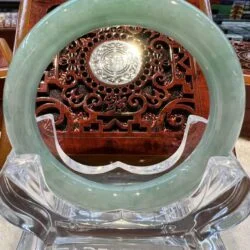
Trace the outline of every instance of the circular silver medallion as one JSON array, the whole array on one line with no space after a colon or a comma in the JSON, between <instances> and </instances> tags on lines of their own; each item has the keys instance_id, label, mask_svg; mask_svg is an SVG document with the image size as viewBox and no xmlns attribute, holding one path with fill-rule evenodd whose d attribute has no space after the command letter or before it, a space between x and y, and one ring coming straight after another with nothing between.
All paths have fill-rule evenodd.
<instances>
[{"instance_id":1,"label":"circular silver medallion","mask_svg":"<svg viewBox=\"0 0 250 250\"><path fill-rule=\"evenodd\" d=\"M92 71L96 78L101 81L108 84L114 85L118 85L125 84L133 80L137 76L140 71L142 64L142 52L138 45L128 42L116 40L112 41L108 41L101 44L95 48L91 55L89 64Z\"/></svg>"},{"instance_id":2,"label":"circular silver medallion","mask_svg":"<svg viewBox=\"0 0 250 250\"><path fill-rule=\"evenodd\" d=\"M250 60L250 52L246 52L245 54L244 52L244 56L246 60Z\"/></svg>"}]
</instances>

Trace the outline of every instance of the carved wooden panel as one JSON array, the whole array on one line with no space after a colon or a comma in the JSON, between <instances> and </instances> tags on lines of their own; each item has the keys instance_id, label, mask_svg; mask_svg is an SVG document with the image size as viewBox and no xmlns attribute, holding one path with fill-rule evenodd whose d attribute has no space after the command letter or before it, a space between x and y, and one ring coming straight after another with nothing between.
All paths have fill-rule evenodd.
<instances>
[{"instance_id":1,"label":"carved wooden panel","mask_svg":"<svg viewBox=\"0 0 250 250\"><path fill-rule=\"evenodd\" d=\"M37 114L53 112L57 120L57 131L78 133L86 132L145 132L183 131L188 116L195 113L194 82L193 78L195 73L193 59L180 45L171 39L156 32L141 28L125 27L125 26L98 30L88 34L75 41L65 48L48 68L40 85L37 101L38 103ZM105 41L119 41L115 39L135 44L141 52L143 64L138 75L131 81L126 84L120 84L121 79L114 85L108 84L108 71L105 82L99 80L94 76L89 64L89 59L96 47ZM121 74L128 74L135 69L131 68ZM99 58L104 61L110 58Z\"/></svg>"},{"instance_id":2,"label":"carved wooden panel","mask_svg":"<svg viewBox=\"0 0 250 250\"><path fill-rule=\"evenodd\" d=\"M250 75L250 42L246 42L232 41L232 44L234 47L240 61L244 74L249 75Z\"/></svg>"},{"instance_id":3,"label":"carved wooden panel","mask_svg":"<svg viewBox=\"0 0 250 250\"><path fill-rule=\"evenodd\" d=\"M131 145L135 154L145 153L149 152L153 154L171 154L172 150L166 149L166 146L174 148L178 147L184 131L188 116L192 114L207 115L206 113L199 113L197 109L198 105L195 92L199 84L196 80L196 72L193 58L186 50L171 38L154 31L138 27L121 26L97 30L83 36L66 47L55 59L45 72L38 91L37 106L37 115L53 113L56 120L56 127L63 146L65 140L92 137L96 137L100 145L100 137L114 138L115 143L109 143L109 151L131 153ZM98 79L90 65L91 57L99 46L113 41L113 46L117 41L132 44L140 51L142 64L138 74L132 80L124 84L120 78L115 79L115 84L111 84L113 79L109 78L110 67L106 69L107 73L102 80ZM76 152L80 153L93 152L97 149L96 143L84 146L80 143L81 147L75 147L70 153ZM109 52L107 47L103 55L99 53L100 60L110 66ZM174 143L161 141L171 139L171 134L178 138ZM128 68L128 72L122 71L122 76L134 72L135 68ZM103 154L106 150L106 146L97 150ZM132 141L127 149L126 139ZM149 138L157 137L158 143ZM137 136L137 141L131 139ZM149 145L145 149L145 142ZM125 70L128 65L123 65ZM132 64L131 58L128 64ZM117 66L122 65L123 61Z\"/></svg>"}]
</instances>

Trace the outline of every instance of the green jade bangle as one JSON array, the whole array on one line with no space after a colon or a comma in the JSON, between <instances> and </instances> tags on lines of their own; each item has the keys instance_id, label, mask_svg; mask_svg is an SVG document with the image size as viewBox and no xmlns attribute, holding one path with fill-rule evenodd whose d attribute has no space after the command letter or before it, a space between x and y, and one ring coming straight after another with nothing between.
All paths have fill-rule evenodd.
<instances>
[{"instance_id":1,"label":"green jade bangle","mask_svg":"<svg viewBox=\"0 0 250 250\"><path fill-rule=\"evenodd\" d=\"M239 135L244 113L245 93L242 71L235 53L226 38L216 25L197 9L184 1L179 0L153 0L71 0L54 10L39 22L26 37L15 54L9 72L4 93L4 108L5 120L9 137L16 154L36 154L40 155L46 181L51 190L60 197L83 208L101 211L119 209L138 210L142 209L148 211L168 205L191 194L199 184L204 173L209 158L216 155L225 156L229 155ZM211 104L209 122L201 141L192 154L182 163L171 171L151 181L132 185L112 185L97 183L86 179L74 173L63 165L51 154L41 138L34 115L35 111L35 102L38 84L45 69L55 54L66 46L71 41L95 29L115 25L135 25L153 29L172 37L181 44L196 58L204 73L209 87Z\"/></svg>"}]
</instances>

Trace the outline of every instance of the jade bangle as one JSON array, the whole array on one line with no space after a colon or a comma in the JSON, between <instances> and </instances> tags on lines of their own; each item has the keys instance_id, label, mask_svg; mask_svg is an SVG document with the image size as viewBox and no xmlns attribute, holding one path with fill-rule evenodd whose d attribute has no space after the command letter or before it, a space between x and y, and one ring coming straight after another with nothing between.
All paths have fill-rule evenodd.
<instances>
[{"instance_id":1,"label":"jade bangle","mask_svg":"<svg viewBox=\"0 0 250 250\"><path fill-rule=\"evenodd\" d=\"M168 205L190 194L200 182L209 158L216 155L225 156L231 151L239 134L243 118L245 99L244 85L242 71L234 51L224 35L206 16L189 4L181 0L147 0L72 0L56 9L40 21L26 37L13 58L4 92L4 108L5 120L9 137L15 151L19 154L36 154L40 155L47 184L56 195L72 203L88 209L109 210L121 208L137 210L142 209L149 210ZM209 87L211 104L209 122L204 135L199 145L186 161L170 172L149 182L127 186L116 186L90 181L74 173L64 166L51 154L41 138L35 119L35 99L39 82L45 69L55 54L66 46L71 41L97 28L115 25L135 25L153 29L172 37L186 48L196 58L204 73Z\"/></svg>"}]
</instances>

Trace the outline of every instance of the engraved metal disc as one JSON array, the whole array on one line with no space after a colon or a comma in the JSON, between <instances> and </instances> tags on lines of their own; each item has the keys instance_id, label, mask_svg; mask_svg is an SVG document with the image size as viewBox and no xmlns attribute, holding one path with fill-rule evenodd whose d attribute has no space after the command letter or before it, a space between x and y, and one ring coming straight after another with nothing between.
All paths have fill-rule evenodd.
<instances>
[{"instance_id":1,"label":"engraved metal disc","mask_svg":"<svg viewBox=\"0 0 250 250\"><path fill-rule=\"evenodd\" d=\"M245 58L243 59L250 60L250 52L246 52L241 55Z\"/></svg>"},{"instance_id":2,"label":"engraved metal disc","mask_svg":"<svg viewBox=\"0 0 250 250\"><path fill-rule=\"evenodd\" d=\"M112 41L108 41L101 44L95 48L91 55L89 64L92 71L96 78L101 81L108 84L115 85L119 85L127 83L133 80L137 76L140 71L142 64L142 52L139 46L135 44L117 40Z\"/></svg>"}]
</instances>

